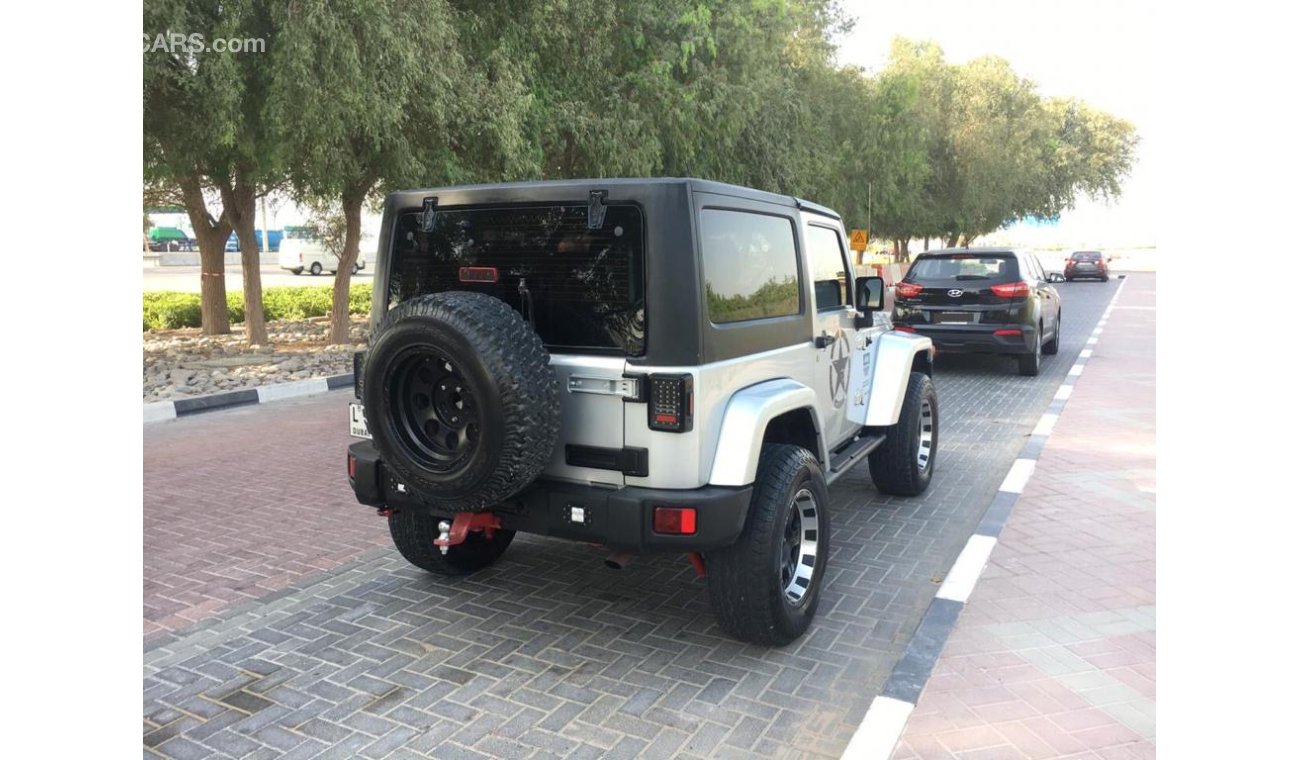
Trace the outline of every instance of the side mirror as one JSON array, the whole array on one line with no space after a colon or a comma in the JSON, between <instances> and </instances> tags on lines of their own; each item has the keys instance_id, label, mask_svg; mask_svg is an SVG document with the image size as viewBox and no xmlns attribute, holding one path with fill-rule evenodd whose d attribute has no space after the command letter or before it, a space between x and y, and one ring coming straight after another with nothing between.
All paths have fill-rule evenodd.
<instances>
[{"instance_id":1,"label":"side mirror","mask_svg":"<svg viewBox=\"0 0 1300 760\"><path fill-rule=\"evenodd\" d=\"M1064 282L1066 279L1062 273L1058 272L1052 272L1048 274L1048 280L1053 283Z\"/></svg>"},{"instance_id":2,"label":"side mirror","mask_svg":"<svg viewBox=\"0 0 1300 760\"><path fill-rule=\"evenodd\" d=\"M871 327L874 323L873 312L880 311L884 309L884 279L878 276L858 277L855 281L855 306L860 315L855 319L855 328Z\"/></svg>"}]
</instances>

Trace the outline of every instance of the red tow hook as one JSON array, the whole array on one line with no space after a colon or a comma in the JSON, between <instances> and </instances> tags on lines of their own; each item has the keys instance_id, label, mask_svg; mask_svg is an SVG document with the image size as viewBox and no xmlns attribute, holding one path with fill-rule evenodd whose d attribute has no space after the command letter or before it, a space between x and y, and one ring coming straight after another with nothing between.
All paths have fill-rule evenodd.
<instances>
[{"instance_id":1,"label":"red tow hook","mask_svg":"<svg viewBox=\"0 0 1300 760\"><path fill-rule=\"evenodd\" d=\"M690 563L694 569L698 577L706 577L706 566L702 555L698 552L691 552L687 554L687 556Z\"/></svg>"},{"instance_id":2,"label":"red tow hook","mask_svg":"<svg viewBox=\"0 0 1300 760\"><path fill-rule=\"evenodd\" d=\"M483 531L487 538L491 539L496 531L502 527L498 517L490 512L457 512L450 523L445 520L439 522L440 536L434 540L434 545L439 547L442 553L446 554L449 548L465 541L468 533L472 531Z\"/></svg>"}]
</instances>

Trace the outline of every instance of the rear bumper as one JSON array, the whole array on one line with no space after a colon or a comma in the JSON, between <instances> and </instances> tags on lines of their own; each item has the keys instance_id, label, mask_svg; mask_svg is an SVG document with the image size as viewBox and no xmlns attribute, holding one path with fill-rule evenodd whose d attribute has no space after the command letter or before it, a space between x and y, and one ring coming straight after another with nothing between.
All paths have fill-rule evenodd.
<instances>
[{"instance_id":1,"label":"rear bumper","mask_svg":"<svg viewBox=\"0 0 1300 760\"><path fill-rule=\"evenodd\" d=\"M541 480L494 511L504 528L606 545L613 549L634 552L682 552L714 550L734 543L744 528L752 487L707 486L695 489L603 488L559 481ZM453 514L422 503L416 494L402 491L370 441L359 441L349 446L349 455L355 458L355 473L348 478L359 502L369 506L415 511L440 517ZM691 535L665 535L653 531L653 511L655 506L696 508L696 532Z\"/></svg>"},{"instance_id":2,"label":"rear bumper","mask_svg":"<svg viewBox=\"0 0 1300 760\"><path fill-rule=\"evenodd\" d=\"M906 325L918 334L931 338L938 353L970 353L1025 354L1033 352L1038 328L1015 325ZM997 330L1020 330L1020 335L994 335Z\"/></svg>"}]
</instances>

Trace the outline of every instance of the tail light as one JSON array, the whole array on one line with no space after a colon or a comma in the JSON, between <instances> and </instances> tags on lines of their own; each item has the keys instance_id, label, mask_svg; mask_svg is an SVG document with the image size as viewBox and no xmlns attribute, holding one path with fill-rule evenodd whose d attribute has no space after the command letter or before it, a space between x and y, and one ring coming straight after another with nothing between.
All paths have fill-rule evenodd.
<instances>
[{"instance_id":1,"label":"tail light","mask_svg":"<svg viewBox=\"0 0 1300 760\"><path fill-rule=\"evenodd\" d=\"M920 285L915 283L900 282L895 285L895 296L905 298L911 298L919 296L924 288Z\"/></svg>"},{"instance_id":2,"label":"tail light","mask_svg":"<svg viewBox=\"0 0 1300 760\"><path fill-rule=\"evenodd\" d=\"M356 456L351 453L350 452L347 457L348 471L348 475L351 480L356 480L357 462Z\"/></svg>"},{"instance_id":3,"label":"tail light","mask_svg":"<svg viewBox=\"0 0 1300 760\"><path fill-rule=\"evenodd\" d=\"M1027 298L1030 293L1030 287L1025 281L1016 282L994 285L990 287L995 296L1003 298Z\"/></svg>"},{"instance_id":4,"label":"tail light","mask_svg":"<svg viewBox=\"0 0 1300 760\"><path fill-rule=\"evenodd\" d=\"M649 420L649 428L653 430L682 433L690 431L693 426L693 377L689 374L676 375L670 374L651 374L649 380L648 408Z\"/></svg>"},{"instance_id":5,"label":"tail light","mask_svg":"<svg viewBox=\"0 0 1300 760\"><path fill-rule=\"evenodd\" d=\"M1006 337L1021 336L1021 330L1017 329L1000 329L993 332L993 336Z\"/></svg>"},{"instance_id":6,"label":"tail light","mask_svg":"<svg viewBox=\"0 0 1300 760\"><path fill-rule=\"evenodd\" d=\"M653 527L655 532L663 534L692 535L696 533L696 510L692 508L662 507L655 507L653 513Z\"/></svg>"},{"instance_id":7,"label":"tail light","mask_svg":"<svg viewBox=\"0 0 1300 760\"><path fill-rule=\"evenodd\" d=\"M903 325L895 325L893 330L910 333L915 333L915 329L909 326Z\"/></svg>"}]
</instances>

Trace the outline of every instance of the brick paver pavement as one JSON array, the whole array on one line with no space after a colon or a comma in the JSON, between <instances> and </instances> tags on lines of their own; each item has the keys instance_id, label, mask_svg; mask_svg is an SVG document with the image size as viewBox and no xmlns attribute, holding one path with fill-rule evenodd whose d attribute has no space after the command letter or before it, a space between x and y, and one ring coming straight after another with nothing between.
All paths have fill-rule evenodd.
<instances>
[{"instance_id":1,"label":"brick paver pavement","mask_svg":"<svg viewBox=\"0 0 1300 760\"><path fill-rule=\"evenodd\" d=\"M1050 437L979 582L956 625L894 753L894 759L1146 758L1155 757L1155 383L1155 276L1131 276Z\"/></svg>"},{"instance_id":2,"label":"brick paver pavement","mask_svg":"<svg viewBox=\"0 0 1300 760\"><path fill-rule=\"evenodd\" d=\"M346 392L175 420L146 428L144 745L151 756L306 757L836 757L844 749L950 566L1118 284L1062 285L1065 329L1061 348L1037 378L1020 378L1011 359L941 356L936 372L942 435L934 483L921 499L880 496L863 467L831 488L832 549L818 618L806 637L782 650L741 645L717 630L702 583L679 556L644 557L623 572L604 570L599 552L579 543L520 535L498 565L466 579L437 578L407 565L389 545L382 519L355 503L344 478Z\"/></svg>"}]
</instances>

